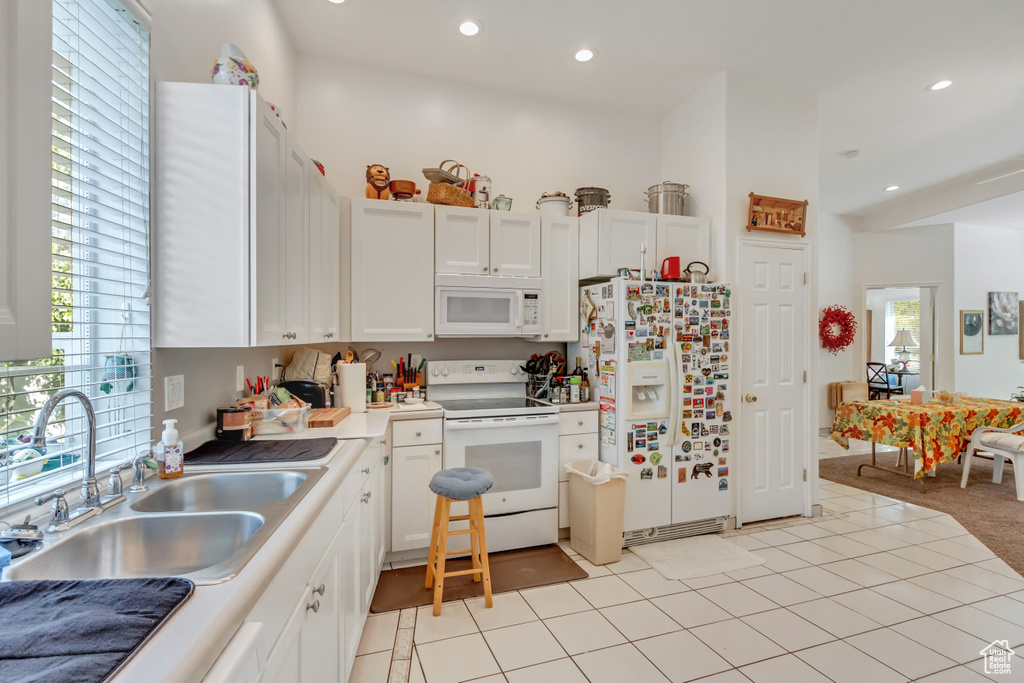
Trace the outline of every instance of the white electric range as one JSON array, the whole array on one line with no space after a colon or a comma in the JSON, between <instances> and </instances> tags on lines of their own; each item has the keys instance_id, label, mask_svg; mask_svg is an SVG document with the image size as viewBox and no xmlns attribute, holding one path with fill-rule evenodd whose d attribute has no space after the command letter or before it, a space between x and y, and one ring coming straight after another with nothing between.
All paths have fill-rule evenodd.
<instances>
[{"instance_id":1,"label":"white electric range","mask_svg":"<svg viewBox=\"0 0 1024 683\"><path fill-rule=\"evenodd\" d=\"M494 476L494 486L483 497L488 552L556 543L558 531L558 407L526 397L527 374L520 368L525 362L501 360L467 361L432 361L427 364L428 396L444 409L443 432L443 467L481 467Z\"/></svg>"}]
</instances>

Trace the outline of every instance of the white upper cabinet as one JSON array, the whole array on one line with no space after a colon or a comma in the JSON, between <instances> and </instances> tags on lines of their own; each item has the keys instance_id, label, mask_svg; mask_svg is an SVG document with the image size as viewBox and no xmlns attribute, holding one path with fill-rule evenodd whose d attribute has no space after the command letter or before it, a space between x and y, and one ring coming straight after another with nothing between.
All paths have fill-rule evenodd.
<instances>
[{"instance_id":1,"label":"white upper cabinet","mask_svg":"<svg viewBox=\"0 0 1024 683\"><path fill-rule=\"evenodd\" d=\"M51 188L52 110L51 95L52 57L50 41L38 39L51 33L52 3L20 0L0 4L0 121L0 274L0 361L26 360L51 356Z\"/></svg>"},{"instance_id":2,"label":"white upper cabinet","mask_svg":"<svg viewBox=\"0 0 1024 683\"><path fill-rule=\"evenodd\" d=\"M339 340L341 307L340 294L340 279L342 264L340 256L341 222L342 203L339 195L327 185L322 204L322 241L319 250L310 249L311 266L316 260L320 262L320 277L316 279L310 278L311 315L310 334L310 342L318 342L324 340ZM317 327L323 332L319 337L313 333L312 317L314 313L312 302L315 292L320 300L320 318ZM311 178L313 173L321 175L315 165L311 165Z\"/></svg>"},{"instance_id":3,"label":"white upper cabinet","mask_svg":"<svg viewBox=\"0 0 1024 683\"><path fill-rule=\"evenodd\" d=\"M541 226L540 215L536 213L515 213L491 210L490 215L490 266L492 274L503 276L518 276L539 277L541 273Z\"/></svg>"},{"instance_id":4,"label":"white upper cabinet","mask_svg":"<svg viewBox=\"0 0 1024 683\"><path fill-rule=\"evenodd\" d=\"M309 224L308 245L308 269L310 285L308 305L309 317L309 342L314 343L328 339L324 319L325 308L324 304L325 294L329 289L326 279L325 264L321 256L325 249L325 223L327 215L326 198L326 180L315 165L309 163L308 174L308 220Z\"/></svg>"},{"instance_id":5,"label":"white upper cabinet","mask_svg":"<svg viewBox=\"0 0 1024 683\"><path fill-rule=\"evenodd\" d=\"M550 342L559 341L577 341L579 333L578 320L579 275L578 270L579 235L579 220L575 216L557 217L542 216L540 220L541 226L543 293L542 332L536 341Z\"/></svg>"},{"instance_id":6,"label":"white upper cabinet","mask_svg":"<svg viewBox=\"0 0 1024 683\"><path fill-rule=\"evenodd\" d=\"M479 275L489 273L490 252L490 228L488 212L473 208L442 206L435 206L435 272L440 273L469 274Z\"/></svg>"},{"instance_id":7,"label":"white upper cabinet","mask_svg":"<svg viewBox=\"0 0 1024 683\"><path fill-rule=\"evenodd\" d=\"M352 199L351 211L351 341L432 341L434 320L434 208L431 204L363 199Z\"/></svg>"},{"instance_id":8,"label":"white upper cabinet","mask_svg":"<svg viewBox=\"0 0 1024 683\"><path fill-rule=\"evenodd\" d=\"M711 239L710 218L667 215L657 215L657 260L648 267L659 268L664 259L671 256L680 256L682 269L690 262L701 261L710 267L711 249Z\"/></svg>"},{"instance_id":9,"label":"white upper cabinet","mask_svg":"<svg viewBox=\"0 0 1024 683\"><path fill-rule=\"evenodd\" d=\"M459 207L435 206L435 272L440 273L539 277L541 272L540 218L538 214L527 214Z\"/></svg>"},{"instance_id":10,"label":"white upper cabinet","mask_svg":"<svg viewBox=\"0 0 1024 683\"><path fill-rule=\"evenodd\" d=\"M291 343L306 343L309 339L309 291L310 282L308 274L309 256L308 200L309 158L289 135L286 162L286 215L284 249L286 256L284 279L280 284L285 294L286 331Z\"/></svg>"},{"instance_id":11,"label":"white upper cabinet","mask_svg":"<svg viewBox=\"0 0 1024 683\"><path fill-rule=\"evenodd\" d=\"M647 257L646 265L649 270L655 268L656 252L656 214L608 209L599 209L580 216L580 230L579 275L581 279L615 277L619 268L639 269L641 265L641 247L646 243Z\"/></svg>"}]
</instances>

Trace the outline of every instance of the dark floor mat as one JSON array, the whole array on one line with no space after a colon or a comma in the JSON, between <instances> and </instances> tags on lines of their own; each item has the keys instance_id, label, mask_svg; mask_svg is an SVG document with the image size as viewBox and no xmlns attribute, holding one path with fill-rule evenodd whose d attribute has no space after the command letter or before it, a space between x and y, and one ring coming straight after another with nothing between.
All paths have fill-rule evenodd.
<instances>
[{"instance_id":1,"label":"dark floor mat","mask_svg":"<svg viewBox=\"0 0 1024 683\"><path fill-rule=\"evenodd\" d=\"M588 574L555 544L525 549L489 554L489 561L493 594L587 578ZM425 565L388 570L381 573L370 611L378 613L431 604L433 600L433 590L424 589ZM473 582L471 574L446 578L444 586L444 601L483 596L482 583ZM447 561L446 572L471 568L469 557Z\"/></svg>"},{"instance_id":2,"label":"dark floor mat","mask_svg":"<svg viewBox=\"0 0 1024 683\"><path fill-rule=\"evenodd\" d=\"M293 462L314 461L326 456L337 445L338 439L330 437L323 438L237 442L212 440L207 442L185 455L185 462L191 464L219 464L273 462Z\"/></svg>"}]
</instances>

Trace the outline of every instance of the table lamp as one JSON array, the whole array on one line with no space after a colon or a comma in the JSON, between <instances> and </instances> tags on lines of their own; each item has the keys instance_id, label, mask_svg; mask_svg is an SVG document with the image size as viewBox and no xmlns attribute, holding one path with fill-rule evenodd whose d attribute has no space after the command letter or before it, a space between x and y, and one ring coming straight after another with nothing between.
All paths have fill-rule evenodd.
<instances>
[{"instance_id":1,"label":"table lamp","mask_svg":"<svg viewBox=\"0 0 1024 683\"><path fill-rule=\"evenodd\" d=\"M909 346L913 347L917 345L911 334L905 329L900 329L896 334L892 341L887 345L890 347L903 347L896 354L897 357L905 366L911 355L906 347Z\"/></svg>"}]
</instances>

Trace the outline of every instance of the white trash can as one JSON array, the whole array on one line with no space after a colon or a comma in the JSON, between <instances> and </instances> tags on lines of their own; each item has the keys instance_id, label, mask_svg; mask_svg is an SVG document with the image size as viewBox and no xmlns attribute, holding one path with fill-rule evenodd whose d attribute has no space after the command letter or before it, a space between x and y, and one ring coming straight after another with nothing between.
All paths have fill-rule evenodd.
<instances>
[{"instance_id":1,"label":"white trash can","mask_svg":"<svg viewBox=\"0 0 1024 683\"><path fill-rule=\"evenodd\" d=\"M600 565L619 561L621 556L626 483L627 472L610 464L591 460L580 460L567 463L564 467L569 474L569 482L571 547L594 565Z\"/></svg>"}]
</instances>

